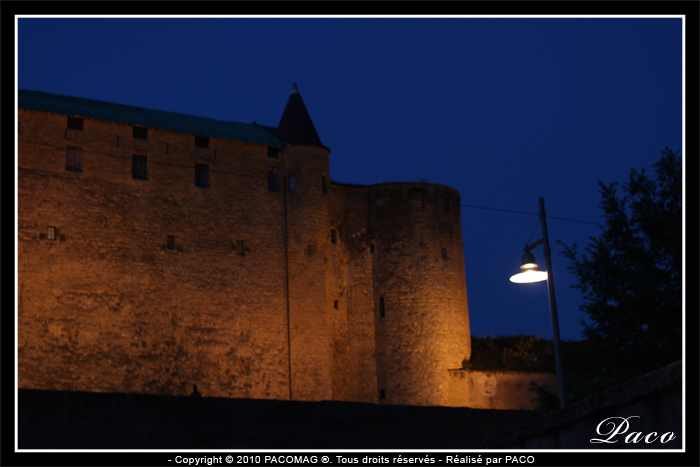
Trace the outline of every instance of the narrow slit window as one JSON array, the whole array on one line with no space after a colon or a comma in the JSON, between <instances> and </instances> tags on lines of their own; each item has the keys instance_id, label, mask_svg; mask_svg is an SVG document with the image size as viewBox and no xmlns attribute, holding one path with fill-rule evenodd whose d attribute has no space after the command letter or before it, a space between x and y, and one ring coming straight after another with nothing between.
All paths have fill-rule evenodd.
<instances>
[{"instance_id":1,"label":"narrow slit window","mask_svg":"<svg viewBox=\"0 0 700 467\"><path fill-rule=\"evenodd\" d=\"M278 148L274 147L270 147L268 146L267 150L267 154L269 158L278 158Z\"/></svg>"},{"instance_id":2,"label":"narrow slit window","mask_svg":"<svg viewBox=\"0 0 700 467\"><path fill-rule=\"evenodd\" d=\"M49 240L56 240L56 227L52 226L50 226L48 227L47 238Z\"/></svg>"},{"instance_id":3,"label":"narrow slit window","mask_svg":"<svg viewBox=\"0 0 700 467\"><path fill-rule=\"evenodd\" d=\"M167 249L170 250L175 250L175 236L169 235L167 237Z\"/></svg>"},{"instance_id":4,"label":"narrow slit window","mask_svg":"<svg viewBox=\"0 0 700 467\"><path fill-rule=\"evenodd\" d=\"M274 192L279 191L279 180L278 167L268 166L268 190Z\"/></svg>"},{"instance_id":5,"label":"narrow slit window","mask_svg":"<svg viewBox=\"0 0 700 467\"><path fill-rule=\"evenodd\" d=\"M82 172L83 168L82 153L82 148L75 146L67 146L66 161L66 170L80 172Z\"/></svg>"},{"instance_id":6,"label":"narrow slit window","mask_svg":"<svg viewBox=\"0 0 700 467\"><path fill-rule=\"evenodd\" d=\"M209 164L203 164L195 163L195 186L200 187L209 188Z\"/></svg>"},{"instance_id":7,"label":"narrow slit window","mask_svg":"<svg viewBox=\"0 0 700 467\"><path fill-rule=\"evenodd\" d=\"M333 243L337 243L337 233L336 229L331 229L331 242Z\"/></svg>"},{"instance_id":8,"label":"narrow slit window","mask_svg":"<svg viewBox=\"0 0 700 467\"><path fill-rule=\"evenodd\" d=\"M133 138L140 139L148 139L148 128L144 127L140 127L134 126L133 129Z\"/></svg>"},{"instance_id":9,"label":"narrow slit window","mask_svg":"<svg viewBox=\"0 0 700 467\"><path fill-rule=\"evenodd\" d=\"M68 129L79 130L83 130L83 118L68 117L67 127Z\"/></svg>"},{"instance_id":10,"label":"narrow slit window","mask_svg":"<svg viewBox=\"0 0 700 467\"><path fill-rule=\"evenodd\" d=\"M236 245L237 254L240 255L245 255L245 244L243 240L237 240Z\"/></svg>"},{"instance_id":11,"label":"narrow slit window","mask_svg":"<svg viewBox=\"0 0 700 467\"><path fill-rule=\"evenodd\" d=\"M322 176L322 191L325 195L327 192L327 188L326 175Z\"/></svg>"},{"instance_id":12,"label":"narrow slit window","mask_svg":"<svg viewBox=\"0 0 700 467\"><path fill-rule=\"evenodd\" d=\"M134 179L147 180L147 157L139 155L133 155L132 162L132 176Z\"/></svg>"},{"instance_id":13,"label":"narrow slit window","mask_svg":"<svg viewBox=\"0 0 700 467\"><path fill-rule=\"evenodd\" d=\"M338 309L339 305L338 300L334 300L334 308L337 309Z\"/></svg>"},{"instance_id":14,"label":"narrow slit window","mask_svg":"<svg viewBox=\"0 0 700 467\"><path fill-rule=\"evenodd\" d=\"M386 398L386 394L384 389L380 389L379 394L379 399L383 399L382 400Z\"/></svg>"},{"instance_id":15,"label":"narrow slit window","mask_svg":"<svg viewBox=\"0 0 700 467\"><path fill-rule=\"evenodd\" d=\"M375 245L374 244L370 244L370 253L374 253L375 249Z\"/></svg>"},{"instance_id":16,"label":"narrow slit window","mask_svg":"<svg viewBox=\"0 0 700 467\"><path fill-rule=\"evenodd\" d=\"M446 247L442 247L441 251L442 257L445 260L447 260L447 249Z\"/></svg>"},{"instance_id":17,"label":"narrow slit window","mask_svg":"<svg viewBox=\"0 0 700 467\"><path fill-rule=\"evenodd\" d=\"M209 148L209 137L199 136L195 136L195 147L204 148Z\"/></svg>"},{"instance_id":18,"label":"narrow slit window","mask_svg":"<svg viewBox=\"0 0 700 467\"><path fill-rule=\"evenodd\" d=\"M296 174L294 173L289 173L288 176L288 183L289 191L292 192L296 191Z\"/></svg>"},{"instance_id":19,"label":"narrow slit window","mask_svg":"<svg viewBox=\"0 0 700 467\"><path fill-rule=\"evenodd\" d=\"M379 299L379 308L380 318L384 318L385 316L385 304L384 299L383 297Z\"/></svg>"}]
</instances>

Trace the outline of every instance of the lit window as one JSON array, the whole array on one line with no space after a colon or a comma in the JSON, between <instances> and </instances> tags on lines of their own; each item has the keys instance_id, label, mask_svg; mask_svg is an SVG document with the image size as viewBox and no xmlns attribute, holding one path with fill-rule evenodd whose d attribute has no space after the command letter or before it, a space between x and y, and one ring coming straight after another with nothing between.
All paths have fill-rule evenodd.
<instances>
[{"instance_id":1,"label":"lit window","mask_svg":"<svg viewBox=\"0 0 700 467\"><path fill-rule=\"evenodd\" d=\"M175 237L171 235L170 235L168 236L167 237L167 249L170 250L175 250Z\"/></svg>"},{"instance_id":2,"label":"lit window","mask_svg":"<svg viewBox=\"0 0 700 467\"><path fill-rule=\"evenodd\" d=\"M67 126L68 129L79 130L83 130L83 118L68 117L68 121Z\"/></svg>"},{"instance_id":3,"label":"lit window","mask_svg":"<svg viewBox=\"0 0 700 467\"><path fill-rule=\"evenodd\" d=\"M195 163L195 186L200 187L209 188L209 164L203 164Z\"/></svg>"},{"instance_id":4,"label":"lit window","mask_svg":"<svg viewBox=\"0 0 700 467\"><path fill-rule=\"evenodd\" d=\"M132 164L132 177L135 179L147 180L147 156L133 155Z\"/></svg>"},{"instance_id":5,"label":"lit window","mask_svg":"<svg viewBox=\"0 0 700 467\"><path fill-rule=\"evenodd\" d=\"M73 171L82 172L82 148L74 146L67 146L66 166L66 170Z\"/></svg>"},{"instance_id":6,"label":"lit window","mask_svg":"<svg viewBox=\"0 0 700 467\"><path fill-rule=\"evenodd\" d=\"M56 240L56 227L50 226L48 228L47 239L50 240Z\"/></svg>"},{"instance_id":7,"label":"lit window","mask_svg":"<svg viewBox=\"0 0 700 467\"><path fill-rule=\"evenodd\" d=\"M291 192L296 191L296 174L294 173L289 173L288 176L289 184L288 184L290 193Z\"/></svg>"},{"instance_id":8,"label":"lit window","mask_svg":"<svg viewBox=\"0 0 700 467\"><path fill-rule=\"evenodd\" d=\"M278 168L270 166L268 169L268 190L274 192L279 191L279 185Z\"/></svg>"},{"instance_id":9,"label":"lit window","mask_svg":"<svg viewBox=\"0 0 700 467\"><path fill-rule=\"evenodd\" d=\"M267 154L269 158L278 158L278 148L274 147L268 147L267 150Z\"/></svg>"},{"instance_id":10,"label":"lit window","mask_svg":"<svg viewBox=\"0 0 700 467\"><path fill-rule=\"evenodd\" d=\"M195 147L204 148L209 148L209 137L199 136L195 136Z\"/></svg>"},{"instance_id":11,"label":"lit window","mask_svg":"<svg viewBox=\"0 0 700 467\"><path fill-rule=\"evenodd\" d=\"M133 138L142 139L148 139L148 129L144 127L138 127L134 126L133 129Z\"/></svg>"}]
</instances>

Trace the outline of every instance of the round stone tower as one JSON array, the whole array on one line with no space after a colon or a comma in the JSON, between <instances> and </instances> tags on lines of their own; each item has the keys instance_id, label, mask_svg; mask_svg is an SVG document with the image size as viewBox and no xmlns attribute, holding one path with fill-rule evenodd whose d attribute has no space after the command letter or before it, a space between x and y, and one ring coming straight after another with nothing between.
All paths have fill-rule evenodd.
<instances>
[{"instance_id":1,"label":"round stone tower","mask_svg":"<svg viewBox=\"0 0 700 467\"><path fill-rule=\"evenodd\" d=\"M331 363L329 353L330 339L326 315L325 246L329 233L329 149L322 144L295 83L278 126L272 130L276 136L289 144L278 156L279 164L275 154L268 158L268 175L273 179L279 176L279 188L283 193L285 209L285 228L289 341L289 361L291 400L332 400L331 377ZM276 173L273 167L279 167Z\"/></svg>"},{"instance_id":2,"label":"round stone tower","mask_svg":"<svg viewBox=\"0 0 700 467\"><path fill-rule=\"evenodd\" d=\"M448 383L449 369L461 368L463 360L470 358L471 347L460 213L460 194L455 190L444 186L422 183L388 183L369 187L369 226L373 241L373 279L375 306L378 394L380 403L408 405L450 405Z\"/></svg>"}]
</instances>

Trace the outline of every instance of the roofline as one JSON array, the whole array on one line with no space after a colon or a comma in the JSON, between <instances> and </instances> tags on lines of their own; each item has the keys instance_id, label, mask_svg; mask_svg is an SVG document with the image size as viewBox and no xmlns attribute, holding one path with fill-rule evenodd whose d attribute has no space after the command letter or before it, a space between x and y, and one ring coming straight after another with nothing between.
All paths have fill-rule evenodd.
<instances>
[{"instance_id":1,"label":"roofline","mask_svg":"<svg viewBox=\"0 0 700 467\"><path fill-rule=\"evenodd\" d=\"M289 144L281 140L267 128L263 125L255 123L248 123L224 120L207 117L145 107L75 96L51 93L28 89L17 89L17 95L24 91L45 94L50 96L54 96L91 101L99 103L127 107L147 111L170 114L177 116L207 120L218 123L242 125L260 128L282 144L276 145L264 144L236 139L205 135L194 132L184 132L131 122L117 122L117 121L84 116L80 114L69 114L66 112L42 110L27 108L21 106L18 99L18 110L33 112L41 112L56 115L62 115L70 117L77 117L90 120L127 125L135 125L163 131L168 131L179 134L199 136L206 136L217 139L228 141L233 141L265 146L271 146L281 148L285 147Z\"/></svg>"}]
</instances>

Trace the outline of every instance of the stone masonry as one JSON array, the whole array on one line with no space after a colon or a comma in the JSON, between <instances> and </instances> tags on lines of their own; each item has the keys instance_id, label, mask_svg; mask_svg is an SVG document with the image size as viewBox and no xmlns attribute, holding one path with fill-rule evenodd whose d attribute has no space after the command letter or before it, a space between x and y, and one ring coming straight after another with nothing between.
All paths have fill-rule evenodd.
<instances>
[{"instance_id":1,"label":"stone masonry","mask_svg":"<svg viewBox=\"0 0 700 467\"><path fill-rule=\"evenodd\" d=\"M464 405L470 399L458 394L451 371L470 358L470 333L458 192L448 187L424 183L394 183L366 186L330 182L329 149L322 145L295 86L278 127L239 124L21 90L18 113L18 371L20 388L80 391L188 395L195 384L202 396L298 400L330 400L412 405ZM234 126L242 136L218 137L213 129ZM161 116L170 122L191 121L191 130L158 120Z\"/></svg>"}]
</instances>

